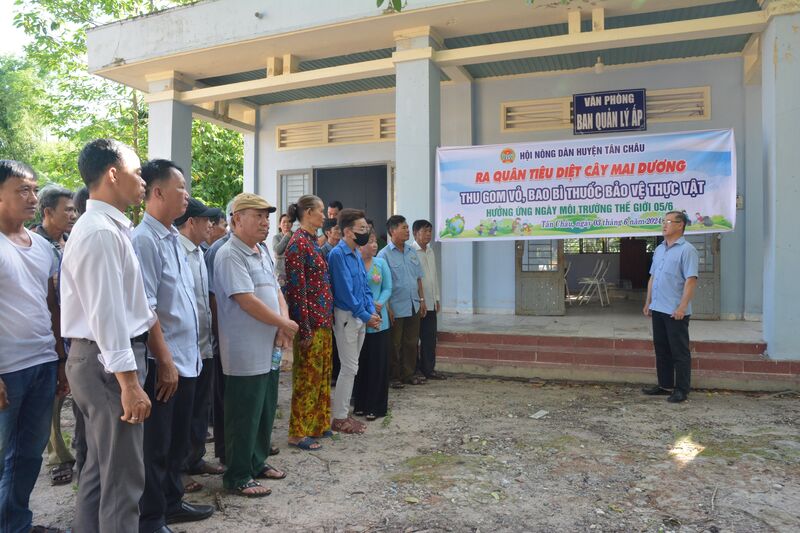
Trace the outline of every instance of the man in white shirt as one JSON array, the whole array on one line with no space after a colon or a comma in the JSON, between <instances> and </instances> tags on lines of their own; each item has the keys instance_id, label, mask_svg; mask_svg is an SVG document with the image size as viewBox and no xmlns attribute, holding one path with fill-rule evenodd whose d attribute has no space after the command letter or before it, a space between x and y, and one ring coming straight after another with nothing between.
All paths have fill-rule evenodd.
<instances>
[{"instance_id":1,"label":"man in white shirt","mask_svg":"<svg viewBox=\"0 0 800 533\"><path fill-rule=\"evenodd\" d=\"M59 266L50 244L43 238L25 228L23 223L34 218L37 199L37 183L35 173L26 165L12 160L0 160L0 418L0 530L12 532L29 532L33 515L27 506L42 463L42 453L47 442L58 377L60 395L68 393L63 364L64 353L58 330L58 314L53 277Z\"/></svg>"},{"instance_id":2,"label":"man in white shirt","mask_svg":"<svg viewBox=\"0 0 800 533\"><path fill-rule=\"evenodd\" d=\"M90 192L86 210L76 223L65 247L60 276L63 336L72 339L66 371L72 385L73 398L84 417L87 446L86 461L82 470L76 501L74 531L96 533L109 531L131 533L138 532L138 504L144 487L143 432L142 423L150 415L151 403L142 388L145 370L144 341L161 357L169 357L156 317L149 308L138 261L130 240L132 224L123 212L129 207L141 203L144 193L140 161L131 148L114 140L98 139L87 144L80 153L78 163L80 174ZM172 393L177 385L173 382L163 384L166 393Z\"/></svg>"},{"instance_id":3,"label":"man in white shirt","mask_svg":"<svg viewBox=\"0 0 800 533\"><path fill-rule=\"evenodd\" d=\"M427 220L416 220L412 226L415 241L413 247L417 252L424 275L422 282L424 293L432 302L425 315L420 319L420 343L419 356L417 364L417 372L422 374L427 379L444 380L445 376L435 370L436 354L437 314L440 310L440 288L438 280L435 254L433 249L430 245L432 238L432 224Z\"/></svg>"},{"instance_id":4,"label":"man in white shirt","mask_svg":"<svg viewBox=\"0 0 800 533\"><path fill-rule=\"evenodd\" d=\"M196 382L188 450L186 461L186 469L189 474L222 474L225 468L204 461L206 438L210 412L210 397L213 372L212 316L209 301L209 278L201 244L207 242L212 228L211 217L223 215L219 209L210 208L195 198L190 198L186 212L174 222L180 233L179 240L185 252L194 281L194 293L197 306L199 326L199 347L203 366ZM202 484L190 478L184 485L186 492L194 492L202 488Z\"/></svg>"},{"instance_id":5,"label":"man in white shirt","mask_svg":"<svg viewBox=\"0 0 800 533\"><path fill-rule=\"evenodd\" d=\"M133 232L133 245L140 262L145 290L150 307L156 312L171 358L167 360L155 360L149 366L144 388L153 403L151 417L145 422L144 433L145 488L140 503L139 533L168 532L167 524L207 519L213 513L213 507L206 505L194 505L184 501L183 466L187 453L196 382L202 366L199 348L199 324L193 277L184 251L179 242L179 233L172 222L184 213L189 202L183 171L171 161L156 158L142 166L142 177L146 184L146 211L142 221ZM158 376L163 372L171 373L177 371L178 385L174 396L163 396L157 387Z\"/></svg>"}]
</instances>

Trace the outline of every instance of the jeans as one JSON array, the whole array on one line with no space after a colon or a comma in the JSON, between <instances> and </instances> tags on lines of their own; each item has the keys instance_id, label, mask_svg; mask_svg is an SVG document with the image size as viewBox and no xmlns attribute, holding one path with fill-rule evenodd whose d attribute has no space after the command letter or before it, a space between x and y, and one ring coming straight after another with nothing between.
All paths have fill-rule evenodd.
<instances>
[{"instance_id":1,"label":"jeans","mask_svg":"<svg viewBox=\"0 0 800 533\"><path fill-rule=\"evenodd\" d=\"M4 458L0 465L0 530L4 533L28 533L32 525L32 514L29 508L29 500L42 464L42 455L50 435L50 424L55 393L58 363L54 361L2 375L8 395L9 406L0 412L0 455Z\"/></svg>"}]
</instances>

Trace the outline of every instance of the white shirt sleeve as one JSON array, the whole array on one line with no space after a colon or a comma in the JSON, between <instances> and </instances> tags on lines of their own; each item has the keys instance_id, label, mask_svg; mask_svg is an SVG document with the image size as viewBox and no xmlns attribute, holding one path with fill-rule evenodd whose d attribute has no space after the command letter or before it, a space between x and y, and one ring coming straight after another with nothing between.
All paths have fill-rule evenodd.
<instances>
[{"instance_id":1,"label":"white shirt sleeve","mask_svg":"<svg viewBox=\"0 0 800 533\"><path fill-rule=\"evenodd\" d=\"M123 304L125 296L124 287L122 258L125 254L124 243L110 230L94 231L75 244L73 254L75 286L80 287L79 297L87 315L89 329L92 333L100 351L105 369L109 372L137 371L136 361L130 343L128 318ZM101 261L96 261L97 253L88 254L88 250L107 250Z\"/></svg>"}]
</instances>

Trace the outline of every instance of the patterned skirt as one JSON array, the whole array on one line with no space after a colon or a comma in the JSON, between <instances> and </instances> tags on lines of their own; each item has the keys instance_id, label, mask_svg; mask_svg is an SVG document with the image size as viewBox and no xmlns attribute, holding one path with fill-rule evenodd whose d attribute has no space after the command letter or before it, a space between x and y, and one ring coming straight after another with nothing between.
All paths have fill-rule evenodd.
<instances>
[{"instance_id":1,"label":"patterned skirt","mask_svg":"<svg viewBox=\"0 0 800 533\"><path fill-rule=\"evenodd\" d=\"M331 407L332 331L327 327L312 331L310 344L305 348L300 345L299 338L295 337L293 348L293 366L292 373L293 383L289 432L289 437L320 436L330 428Z\"/></svg>"}]
</instances>

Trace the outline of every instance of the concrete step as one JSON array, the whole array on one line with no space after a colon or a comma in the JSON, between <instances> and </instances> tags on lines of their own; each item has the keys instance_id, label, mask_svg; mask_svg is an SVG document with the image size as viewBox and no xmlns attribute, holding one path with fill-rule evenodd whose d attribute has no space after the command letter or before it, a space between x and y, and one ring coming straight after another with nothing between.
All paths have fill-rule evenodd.
<instances>
[{"instance_id":1,"label":"concrete step","mask_svg":"<svg viewBox=\"0 0 800 533\"><path fill-rule=\"evenodd\" d=\"M558 380L601 381L636 383L652 383L655 379L655 358L651 341L642 339L619 339L530 335L507 335L492 333L458 333L440 332L437 348L437 366L452 371L513 377L539 377ZM773 361L763 355L764 344L753 343L698 342L692 345L693 386L705 388L721 388L739 390L800 390L800 361Z\"/></svg>"}]
</instances>

